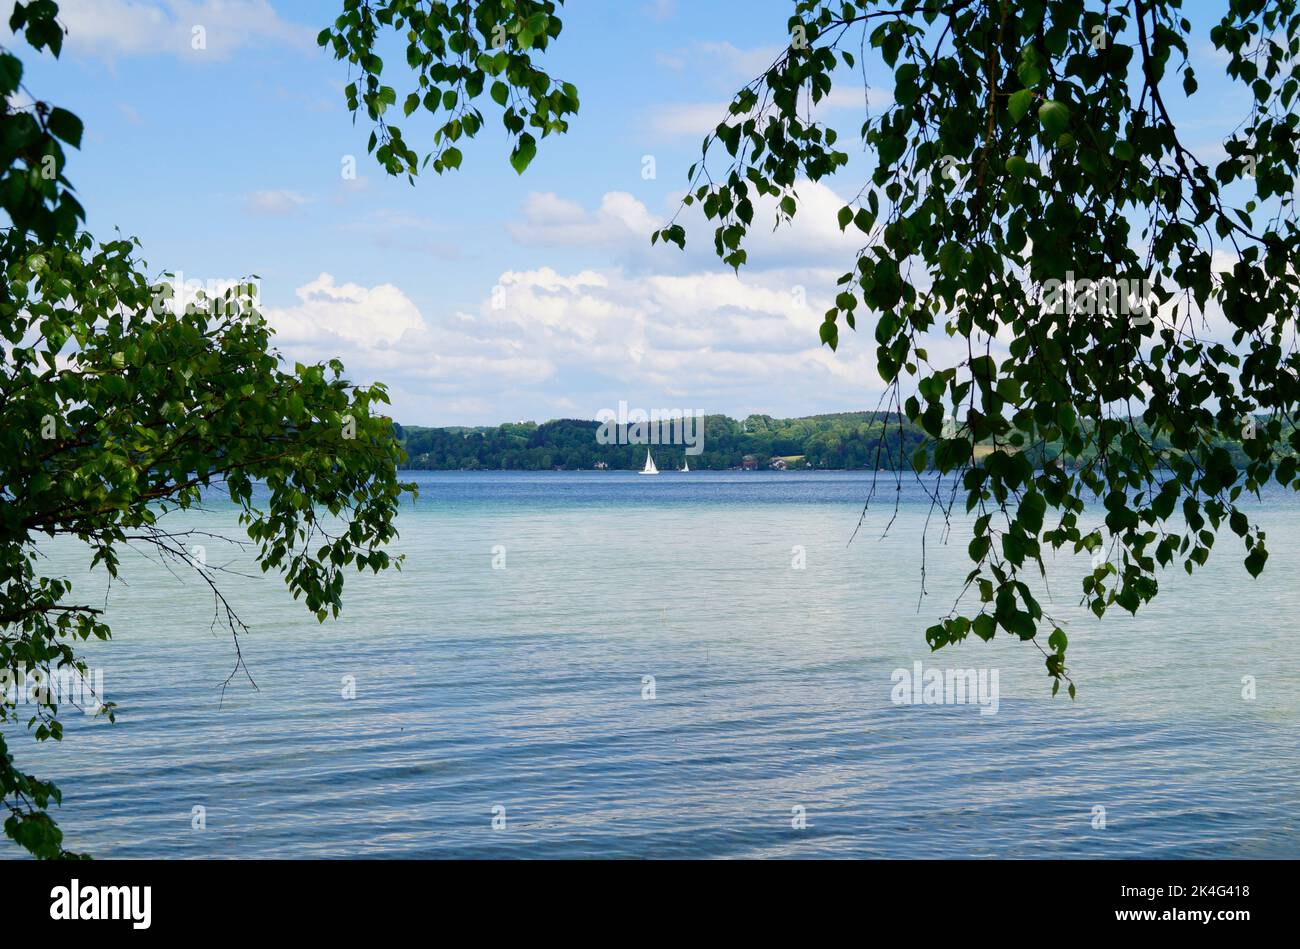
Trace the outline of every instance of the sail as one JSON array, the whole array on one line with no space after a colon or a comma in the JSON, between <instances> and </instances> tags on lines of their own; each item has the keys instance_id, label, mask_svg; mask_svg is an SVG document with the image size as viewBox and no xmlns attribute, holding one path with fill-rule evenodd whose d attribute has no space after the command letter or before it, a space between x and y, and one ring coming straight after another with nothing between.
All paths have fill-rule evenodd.
<instances>
[{"instance_id":1,"label":"sail","mask_svg":"<svg viewBox=\"0 0 1300 949\"><path fill-rule=\"evenodd\" d=\"M684 473L688 473L690 471L689 466L689 462L688 458L684 458L683 468L680 470Z\"/></svg>"},{"instance_id":2,"label":"sail","mask_svg":"<svg viewBox=\"0 0 1300 949\"><path fill-rule=\"evenodd\" d=\"M640 473L649 475L658 474L658 470L648 449L647 451L647 458L644 467Z\"/></svg>"}]
</instances>

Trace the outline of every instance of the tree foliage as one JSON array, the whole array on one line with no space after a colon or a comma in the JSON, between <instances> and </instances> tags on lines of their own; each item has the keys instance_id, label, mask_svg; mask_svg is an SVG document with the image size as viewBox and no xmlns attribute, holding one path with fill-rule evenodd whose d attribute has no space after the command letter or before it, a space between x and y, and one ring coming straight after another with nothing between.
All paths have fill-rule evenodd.
<instances>
[{"instance_id":1,"label":"tree foliage","mask_svg":"<svg viewBox=\"0 0 1300 949\"><path fill-rule=\"evenodd\" d=\"M264 571L275 570L320 620L339 612L346 569L385 569L392 561L382 547L396 535L393 522L403 488L395 473L402 456L390 420L378 414L388 399L382 386L357 387L346 382L340 362L285 368L247 286L190 301L175 301L169 283L148 280L132 239L99 243L79 229L83 213L64 174L66 146L79 146L82 125L72 114L29 95L31 106L15 105L24 93L20 58L6 49L0 52L0 81L6 104L0 119L1 197L10 225L0 236L0 348L0 670L23 677L63 670L87 671L77 643L112 635L100 609L87 604L67 578L44 575L38 545L43 539L67 535L85 544L90 564L116 577L120 548L133 544L196 570L213 590L215 618L237 639L245 627L220 592L217 575L190 552L192 533L170 530L164 516L220 491L239 507L241 523ZM8 812L5 833L38 857L69 856L47 807L61 800L58 788L21 770L0 736L0 798ZM16 3L9 25L33 45L58 55L62 36L54 3ZM62 738L58 693L38 689L26 724L39 740ZM28 713L0 698L0 723L22 720Z\"/></svg>"},{"instance_id":2,"label":"tree foliage","mask_svg":"<svg viewBox=\"0 0 1300 949\"><path fill-rule=\"evenodd\" d=\"M761 203L775 204L778 224L800 212L800 182L829 180L849 166L850 141L818 117L818 107L838 84L867 80L866 50L888 68L893 103L856 130L875 167L837 216L840 229L859 234L863 243L820 327L821 339L834 349L842 327L870 321L887 404L940 442L935 461L958 482L975 527L969 547L973 568L954 609L926 632L932 647L1003 631L1038 644L1039 629L1050 629L1045 657L1054 692L1066 678L1066 638L1025 581L1048 549L1091 550L1112 542L1121 554L1083 579L1082 597L1099 617L1115 604L1132 613L1158 593L1157 568L1178 562L1190 573L1205 562L1222 526L1241 538L1247 570L1258 575L1267 557L1264 532L1253 526L1241 504L1270 479L1297 488L1295 409L1300 393L1300 357L1295 353L1297 93L1300 88L1300 29L1295 0L1224 0L1199 32L1177 0L794 0L783 55L737 94L692 167L684 207L698 207L713 224L715 252L735 269L746 263L745 241ZM1212 168L1181 137L1168 103L1179 97L1202 105L1192 51L1213 48L1245 112ZM486 37L512 4L462 2L445 8ZM1033 464L1048 442L1087 462L1075 468ZM946 337L965 344L963 358L932 359L926 343ZM651 237L684 246L687 227L674 219ZM1229 338L1208 336L1205 320L1221 313ZM1225 443L1241 439L1245 463L1234 465ZM1088 504L1101 503L1105 525L1089 527ZM1255 414L1259 430L1241 436Z\"/></svg>"},{"instance_id":3,"label":"tree foliage","mask_svg":"<svg viewBox=\"0 0 1300 949\"><path fill-rule=\"evenodd\" d=\"M567 116L578 111L578 92L571 83L554 81L532 59L559 36L562 24L552 0L481 0L431 4L416 0L345 0L340 16L318 35L318 43L355 70L344 91L348 107L355 117L362 110L374 126L367 147L388 173L413 178L429 163L437 173L459 168L463 157L458 144L477 135L485 120L476 104L485 92L501 112L501 122L511 141L510 165L521 175L536 154L539 137L568 130ZM432 148L421 158L388 113L401 96L404 118L421 111L436 119ZM405 39L405 62L414 74L414 88L403 91L385 82L385 65L378 52L390 32Z\"/></svg>"},{"instance_id":4,"label":"tree foliage","mask_svg":"<svg viewBox=\"0 0 1300 949\"><path fill-rule=\"evenodd\" d=\"M1258 575L1267 556L1263 531L1252 525L1240 502L1271 479L1296 487L1297 356L1294 350L1296 115L1300 29L1293 2L1229 1L1208 36L1196 35L1178 0L965 2L896 5L800 1L790 22L792 43L772 68L739 94L705 149L721 144L729 167L716 183L697 166L687 203L701 202L724 260L739 267L755 196L775 198L782 215L795 214L799 179L820 180L848 163L832 128L800 118L799 102L828 95L837 65L855 66L854 49L869 44L893 73L893 106L861 127L876 168L838 223L861 231L865 243L821 327L822 339L834 347L840 325L868 313L875 323L879 372L905 416L942 441L935 461L960 480L974 524L967 589L978 594L974 608L959 604L926 634L934 649L974 634L988 640L1000 629L1027 640L1049 625L1046 670L1061 686L1067 640L1023 579L1027 569L1044 573L1044 549L1092 550L1112 540L1121 554L1083 578L1082 595L1099 617L1113 604L1133 612L1158 593L1156 567L1180 561L1188 573L1205 563L1221 525L1242 538L1247 570ZM1226 159L1211 169L1182 141L1166 104L1173 81L1195 105L1198 83L1189 51L1208 42L1225 58L1227 77L1241 86L1247 114L1225 143ZM1025 448L1057 440L1086 465L1036 468ZM1257 412L1264 415L1239 472L1225 446ZM966 342L966 358L932 362L924 344L940 333ZM1204 315L1215 310L1230 324L1231 339L1203 338ZM1086 507L1094 499L1104 505L1104 528L1089 526ZM995 450L975 460L971 446L988 440ZM673 225L662 236L682 240Z\"/></svg>"},{"instance_id":5,"label":"tree foliage","mask_svg":"<svg viewBox=\"0 0 1300 949\"><path fill-rule=\"evenodd\" d=\"M774 459L786 459L790 468L935 472L937 452L943 448L943 439L930 437L920 426L890 412L850 412L786 419L754 414L741 421L717 414L704 417L701 453L687 457L680 438L673 439L670 425L664 425L659 444L650 446L659 468L679 468L688 460L691 470L724 470L742 467L747 456L758 468L767 468ZM593 420L561 419L543 423L519 422L492 426L431 428L404 425L402 443L407 456L404 467L423 470L590 470L603 463L608 469L639 470L645 462L646 446L629 442L624 431L613 444L602 444L596 436L601 424ZM1095 450L1089 446L1079 458L1064 455L1062 440L1026 446L1023 450L1035 468L1056 464L1072 468L1096 462ZM1250 462L1245 439L1221 442L1236 467L1244 469ZM1165 460L1178 455L1167 437L1154 435L1139 421L1138 432L1155 445ZM976 446L976 456L993 449L992 441Z\"/></svg>"},{"instance_id":6,"label":"tree foliage","mask_svg":"<svg viewBox=\"0 0 1300 949\"><path fill-rule=\"evenodd\" d=\"M740 421L719 415L706 416L702 424L701 453L688 456L680 438L674 443L671 423L664 423L649 449L660 468L679 468L686 462L692 470L723 470L742 467L747 456L756 467L768 468L772 459L793 457L790 467L824 469L909 468L918 449L924 456L933 444L918 427L885 413L856 412L790 419L754 415ZM603 445L596 436L601 423L589 420L561 419L541 423L509 423L494 427L404 428L404 446L410 468L440 470L548 470L554 468L589 470L602 463L609 469L638 470L644 465L647 446L629 442L626 428L619 430L613 443Z\"/></svg>"}]
</instances>

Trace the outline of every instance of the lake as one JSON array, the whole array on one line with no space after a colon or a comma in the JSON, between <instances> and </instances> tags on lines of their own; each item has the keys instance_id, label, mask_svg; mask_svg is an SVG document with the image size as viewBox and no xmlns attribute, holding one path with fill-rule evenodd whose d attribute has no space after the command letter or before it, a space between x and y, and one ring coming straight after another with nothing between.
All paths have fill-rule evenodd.
<instances>
[{"instance_id":1,"label":"lake","mask_svg":"<svg viewBox=\"0 0 1300 949\"><path fill-rule=\"evenodd\" d=\"M247 554L208 539L206 561L241 574L221 577L222 588L252 631L240 640L252 683L231 673L235 654L202 581L129 554L112 589L70 542L46 545L52 569L76 580L79 603L106 600L115 640L85 647L119 713L116 725L68 710L65 742L40 746L11 725L4 732L19 764L64 786L59 818L69 847L103 857L1298 857L1300 684L1293 621L1300 556L1300 500L1278 491L1251 505L1272 553L1262 577L1250 579L1236 538L1224 533L1205 571L1162 571L1160 597L1134 618L1115 610L1100 622L1077 601L1088 558L1063 554L1049 562L1050 613L1066 623L1078 700L1052 695L1039 650L1003 636L930 653L923 630L951 608L967 570L968 521L955 519L948 539L915 479L885 476L852 544L873 475L841 472L543 473L408 472L421 494L398 518L405 569L376 577L348 574L341 619L319 625L274 576L250 569ZM898 684L918 667L996 686L996 701L897 704ZM216 500L206 511L168 516L169 525L237 536L234 507Z\"/></svg>"}]
</instances>

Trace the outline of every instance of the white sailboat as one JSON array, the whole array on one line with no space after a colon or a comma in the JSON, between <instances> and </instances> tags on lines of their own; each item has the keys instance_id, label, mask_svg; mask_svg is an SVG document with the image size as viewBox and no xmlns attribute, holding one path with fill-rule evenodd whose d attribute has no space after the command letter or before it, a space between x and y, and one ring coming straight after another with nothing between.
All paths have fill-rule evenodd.
<instances>
[{"instance_id":1,"label":"white sailboat","mask_svg":"<svg viewBox=\"0 0 1300 949\"><path fill-rule=\"evenodd\" d=\"M657 475L659 472L648 449L647 450L647 457L644 468L638 473L644 475Z\"/></svg>"},{"instance_id":2,"label":"white sailboat","mask_svg":"<svg viewBox=\"0 0 1300 949\"><path fill-rule=\"evenodd\" d=\"M683 473L690 473L688 458L684 458L684 462L683 467L679 470Z\"/></svg>"}]
</instances>

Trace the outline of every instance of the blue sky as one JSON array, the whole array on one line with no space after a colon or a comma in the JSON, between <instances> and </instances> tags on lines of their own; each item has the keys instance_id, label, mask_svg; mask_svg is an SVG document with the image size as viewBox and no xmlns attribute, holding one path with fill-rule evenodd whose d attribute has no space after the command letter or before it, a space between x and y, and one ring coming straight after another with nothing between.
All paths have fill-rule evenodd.
<instances>
[{"instance_id":1,"label":"blue sky","mask_svg":"<svg viewBox=\"0 0 1300 949\"><path fill-rule=\"evenodd\" d=\"M406 182L386 178L365 152L368 124L352 122L341 93L349 72L315 45L315 35L336 13L336 0L61 0L68 39L60 62L26 53L28 89L72 110L86 121L85 142L68 170L88 209L89 228L107 238L115 227L140 238L151 271L171 270L206 283L260 274L264 304L287 357L308 360L340 356L356 381L383 380L392 390L395 417L408 424L489 424L507 420L587 417L624 399L635 407L788 415L873 408L879 395L870 332L845 335L837 354L817 345L817 325L857 245L839 234L833 216L868 167L860 157L831 186L803 184L804 207L792 228L754 234L750 266L738 278L711 256L711 231L697 225L686 253L648 245L649 232L670 217L704 132L720 118L730 95L776 56L791 7L789 0L586 0L565 4L565 30L545 62L552 74L577 84L583 104L568 136L548 139L522 178L506 162L506 143L486 96L487 129L467 147L461 172ZM847 134L860 125L864 91L860 79L838 87L823 115ZM866 63L872 104L887 103L891 79L881 65ZM416 147L432 128L412 117L403 128ZM207 49L191 49L193 26L204 26ZM358 178L343 179L346 156L355 156ZM655 178L642 176L646 156L654 156Z\"/></svg>"}]
</instances>

